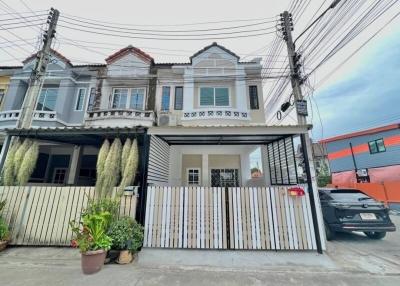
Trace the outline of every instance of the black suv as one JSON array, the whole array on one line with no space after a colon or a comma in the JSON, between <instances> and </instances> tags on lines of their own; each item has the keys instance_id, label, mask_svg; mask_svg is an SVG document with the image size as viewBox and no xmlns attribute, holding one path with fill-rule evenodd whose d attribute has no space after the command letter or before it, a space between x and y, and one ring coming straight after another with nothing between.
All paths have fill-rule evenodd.
<instances>
[{"instance_id":1,"label":"black suv","mask_svg":"<svg viewBox=\"0 0 400 286\"><path fill-rule=\"evenodd\" d=\"M390 219L388 211L384 204L375 200L359 190L355 189L330 188L319 189L319 193L325 226L327 240L332 240L337 232L348 232L357 231L364 232L370 239L382 239L388 232L396 230L395 226Z\"/></svg>"}]
</instances>

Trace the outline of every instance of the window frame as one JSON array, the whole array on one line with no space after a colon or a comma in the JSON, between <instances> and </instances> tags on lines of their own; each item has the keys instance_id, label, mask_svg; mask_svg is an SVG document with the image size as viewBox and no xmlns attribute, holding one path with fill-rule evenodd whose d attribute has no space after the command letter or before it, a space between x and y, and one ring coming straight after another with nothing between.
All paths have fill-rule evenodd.
<instances>
[{"instance_id":1,"label":"window frame","mask_svg":"<svg viewBox=\"0 0 400 286\"><path fill-rule=\"evenodd\" d=\"M175 86L174 91L175 91L174 94L174 110L183 110L183 106L184 96L183 91L184 93L184 87L182 86ZM178 88L182 90L182 103L181 108L177 108L176 102L177 102L176 98L177 94L176 92Z\"/></svg>"},{"instance_id":2,"label":"window frame","mask_svg":"<svg viewBox=\"0 0 400 286\"><path fill-rule=\"evenodd\" d=\"M188 186L200 186L201 184L202 179L201 176L201 168L197 168L189 167L190 168L186 168L186 181ZM190 171L198 171L198 183L196 184L190 184L189 180L189 176L190 172L189 174Z\"/></svg>"},{"instance_id":3,"label":"window frame","mask_svg":"<svg viewBox=\"0 0 400 286\"><path fill-rule=\"evenodd\" d=\"M248 86L249 88L248 87L249 95L249 104L250 110L258 110L260 109L258 92L258 86L256 85L250 85ZM255 88L256 93L255 97L256 101L256 107L253 108L252 105L252 98L253 98L251 93L251 89L254 88Z\"/></svg>"},{"instance_id":4,"label":"window frame","mask_svg":"<svg viewBox=\"0 0 400 286\"><path fill-rule=\"evenodd\" d=\"M83 111L84 109L86 96L87 90L87 88L81 87L82 88L78 88L76 96L75 107L74 111ZM83 98L82 100L82 104L80 109L78 109L78 105L80 93L81 90L84 90Z\"/></svg>"},{"instance_id":5,"label":"window frame","mask_svg":"<svg viewBox=\"0 0 400 286\"><path fill-rule=\"evenodd\" d=\"M199 108L230 108L232 107L231 92L231 88L228 86L201 86L199 87L198 96L198 104ZM215 103L215 90L218 88L224 88L228 90L228 105L224 106L216 106ZM213 105L201 105L201 89L203 88L212 88L213 90Z\"/></svg>"},{"instance_id":6,"label":"window frame","mask_svg":"<svg viewBox=\"0 0 400 286\"><path fill-rule=\"evenodd\" d=\"M40 89L39 97L38 97L35 109L35 111L44 112L55 112L57 100L58 98L58 94L59 88L57 87L44 87ZM40 94L41 94L43 90L46 90L46 93L44 103L47 97L47 90L57 90L55 103L54 110L48 111L50 110L44 110L43 107L45 105L42 105L42 109L38 109L38 106L40 98Z\"/></svg>"},{"instance_id":7,"label":"window frame","mask_svg":"<svg viewBox=\"0 0 400 286\"><path fill-rule=\"evenodd\" d=\"M375 154L382 153L386 152L386 148L383 137L378 139L372 140L368 142L368 146L369 148L370 154ZM378 141L382 141L382 142L384 149L385 150L379 150L378 143ZM374 153L371 148L371 143L375 145L376 150Z\"/></svg>"},{"instance_id":8,"label":"window frame","mask_svg":"<svg viewBox=\"0 0 400 286\"><path fill-rule=\"evenodd\" d=\"M144 90L143 99L143 109L141 110L140 111L145 111L146 109L147 88L148 87L141 86L137 86L139 87L113 87L112 90L111 105L111 109L116 109L133 110L137 110L139 111L139 109L134 109L130 108L130 104L131 96L132 96L131 91L134 89L142 89ZM126 89L128 90L127 95L127 99L125 104L125 108L117 107L113 107L114 103L115 90L117 89Z\"/></svg>"}]
</instances>

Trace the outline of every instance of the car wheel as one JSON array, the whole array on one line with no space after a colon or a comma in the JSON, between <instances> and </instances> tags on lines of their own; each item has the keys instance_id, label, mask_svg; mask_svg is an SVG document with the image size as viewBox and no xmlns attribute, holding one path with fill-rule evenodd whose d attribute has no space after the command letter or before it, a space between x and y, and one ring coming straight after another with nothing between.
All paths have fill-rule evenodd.
<instances>
[{"instance_id":1,"label":"car wheel","mask_svg":"<svg viewBox=\"0 0 400 286\"><path fill-rule=\"evenodd\" d=\"M382 239L386 236L386 232L364 232L366 236L372 239Z\"/></svg>"},{"instance_id":2,"label":"car wheel","mask_svg":"<svg viewBox=\"0 0 400 286\"><path fill-rule=\"evenodd\" d=\"M335 237L335 233L336 235L335 231L333 231L326 223L324 224L325 228L326 239L329 241L333 240Z\"/></svg>"}]
</instances>

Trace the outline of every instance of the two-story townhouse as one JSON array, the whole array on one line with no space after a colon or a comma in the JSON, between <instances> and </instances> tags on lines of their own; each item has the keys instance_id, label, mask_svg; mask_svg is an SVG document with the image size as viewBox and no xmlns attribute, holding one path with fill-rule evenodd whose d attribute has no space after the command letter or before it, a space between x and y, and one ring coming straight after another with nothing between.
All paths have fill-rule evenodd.
<instances>
[{"instance_id":1,"label":"two-story townhouse","mask_svg":"<svg viewBox=\"0 0 400 286\"><path fill-rule=\"evenodd\" d=\"M18 74L9 78L14 85L6 92L7 112L15 114L2 123L8 135L34 138L40 141L40 153L37 166L31 179L32 183L63 185L93 185L95 181L97 153L104 139L120 138L123 142L127 137L139 139L140 166L136 184L140 185L139 219L145 226L145 246L162 246L159 241L165 241L167 217L161 218L166 213L178 215L179 201L182 209L182 221L188 220L198 224L198 231L189 235L197 237L192 244L201 247L205 229L200 227L202 215L214 227L215 248L319 249L324 249L322 220L318 201L309 198L317 197L315 180L310 180L303 198L293 199L288 195L292 193L302 196L302 192L290 191L298 182L294 152L294 140L309 130L309 125L269 126L266 123L262 85L262 68L259 58L243 63L235 53L214 42L194 54L188 63L159 64L149 55L133 46L129 46L109 56L104 64L75 66L59 53L53 51L53 59L47 70L46 78L40 94L31 129L15 129L24 96L28 87L29 76L35 57L28 58ZM260 150L264 177L256 180L251 179L250 154L256 150ZM184 241L176 238L177 247L187 247ZM170 204L172 195L175 201L175 209ZM247 236L244 247L242 239L245 231ZM214 205L214 214L206 209ZM168 223L172 233L179 233ZM312 155L308 145L308 154L307 158ZM158 243L151 242L152 236ZM160 230L162 220L164 231ZM4 161L6 151L1 156ZM229 231L231 241L227 240Z\"/></svg>"}]
</instances>

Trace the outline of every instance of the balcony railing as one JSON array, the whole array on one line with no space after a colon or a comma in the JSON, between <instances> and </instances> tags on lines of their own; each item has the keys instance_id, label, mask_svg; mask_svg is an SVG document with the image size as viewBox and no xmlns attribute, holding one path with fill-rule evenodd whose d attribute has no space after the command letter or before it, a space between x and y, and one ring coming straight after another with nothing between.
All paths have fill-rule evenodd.
<instances>
[{"instance_id":1,"label":"balcony railing","mask_svg":"<svg viewBox=\"0 0 400 286\"><path fill-rule=\"evenodd\" d=\"M33 120L46 121L56 121L57 119L56 112L54 111L40 111L36 110L33 115Z\"/></svg>"},{"instance_id":2,"label":"balcony railing","mask_svg":"<svg viewBox=\"0 0 400 286\"><path fill-rule=\"evenodd\" d=\"M153 111L149 111L128 109L108 109L105 110L88 111L86 121L93 122L97 120L130 120L133 124L136 120L141 122L141 124L148 125L152 125L155 119Z\"/></svg>"},{"instance_id":3,"label":"balcony railing","mask_svg":"<svg viewBox=\"0 0 400 286\"><path fill-rule=\"evenodd\" d=\"M214 109L210 110L204 109L206 110L199 110L184 112L183 115L182 120L188 120L209 119L221 119L242 120L251 120L249 112L245 111L233 110L226 110L220 109L222 110Z\"/></svg>"},{"instance_id":4,"label":"balcony railing","mask_svg":"<svg viewBox=\"0 0 400 286\"><path fill-rule=\"evenodd\" d=\"M20 110L10 110L6 111L0 112L0 121L18 120L20 114Z\"/></svg>"}]
</instances>

